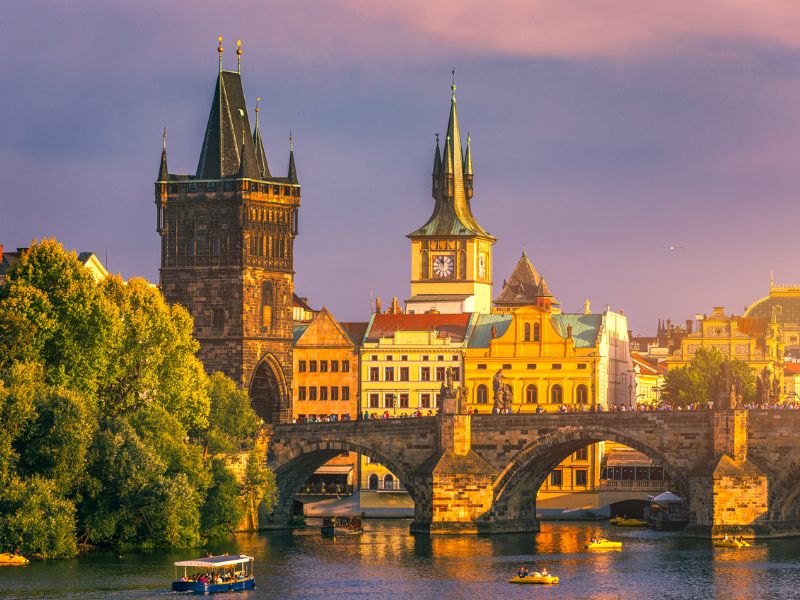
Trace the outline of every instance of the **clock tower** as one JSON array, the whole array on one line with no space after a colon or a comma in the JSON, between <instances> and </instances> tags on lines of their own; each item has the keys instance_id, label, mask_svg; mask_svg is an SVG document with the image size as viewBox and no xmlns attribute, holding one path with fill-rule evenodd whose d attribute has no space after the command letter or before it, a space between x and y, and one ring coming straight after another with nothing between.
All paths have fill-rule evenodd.
<instances>
[{"instance_id":1,"label":"clock tower","mask_svg":"<svg viewBox=\"0 0 800 600\"><path fill-rule=\"evenodd\" d=\"M470 139L467 137L466 154L462 150L461 137L456 108L455 84L453 84L449 119L443 154L437 138L432 177L432 195L435 202L432 215L423 226L408 235L411 242L411 297L406 300L407 312L423 313L435 310L441 313L455 313L474 312L487 314L491 312L492 284L492 247L496 239L481 227L473 215L471 205L473 194L473 171Z\"/></svg>"}]
</instances>

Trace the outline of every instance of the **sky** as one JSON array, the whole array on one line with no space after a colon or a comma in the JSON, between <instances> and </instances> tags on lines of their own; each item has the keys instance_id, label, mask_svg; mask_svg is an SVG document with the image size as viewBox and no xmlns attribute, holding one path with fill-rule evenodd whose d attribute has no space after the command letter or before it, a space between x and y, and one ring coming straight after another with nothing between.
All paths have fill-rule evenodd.
<instances>
[{"instance_id":1,"label":"sky","mask_svg":"<svg viewBox=\"0 0 800 600\"><path fill-rule=\"evenodd\" d=\"M474 212L481 225L498 238L494 251L495 296L524 248L566 312L581 311L586 297L595 311L623 309L635 333L653 334L659 318L681 321L720 305L737 314L768 291L771 270L777 283L800 283L800 267L795 248L800 210L800 4L794 0L615 0L427 1L322 0L228 1L46 2L4 2L0 35L4 80L0 93L0 243L12 249L44 237L57 237L68 249L95 251L113 272L157 281L159 258L153 191L160 156L162 127L167 127L170 172L195 173L217 71L217 35L223 35L225 68L235 68L235 40L243 40L242 76L251 112L257 95L262 97L261 123L272 173L283 174L288 164L288 135L291 128L303 198L295 247L296 291L316 309L326 305L340 321L368 320L371 296L408 298L411 247L405 235L423 224L431 213L430 181L435 133L447 129L451 69L455 68L460 123L471 134L475 174Z\"/></svg>"}]
</instances>

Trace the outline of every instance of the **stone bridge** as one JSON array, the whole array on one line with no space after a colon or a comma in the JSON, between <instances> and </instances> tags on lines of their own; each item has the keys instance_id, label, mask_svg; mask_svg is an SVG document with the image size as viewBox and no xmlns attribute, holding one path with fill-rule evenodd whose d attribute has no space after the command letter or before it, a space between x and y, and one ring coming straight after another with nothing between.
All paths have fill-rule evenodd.
<instances>
[{"instance_id":1,"label":"stone bridge","mask_svg":"<svg viewBox=\"0 0 800 600\"><path fill-rule=\"evenodd\" d=\"M674 484L674 491L688 499L690 518L685 534L713 538L726 532L751 537L794 535L800 531L795 522L800 520L800 411L776 410L685 411L491 415L470 415L444 410L435 417L274 426L269 444L268 463L275 472L280 493L275 518L291 514L292 499L311 474L327 461L343 451L359 452L387 466L403 483L416 503L412 531L435 533L496 533L538 530L535 506L535 494L553 467L585 445L610 439L643 452L664 469Z\"/></svg>"}]
</instances>

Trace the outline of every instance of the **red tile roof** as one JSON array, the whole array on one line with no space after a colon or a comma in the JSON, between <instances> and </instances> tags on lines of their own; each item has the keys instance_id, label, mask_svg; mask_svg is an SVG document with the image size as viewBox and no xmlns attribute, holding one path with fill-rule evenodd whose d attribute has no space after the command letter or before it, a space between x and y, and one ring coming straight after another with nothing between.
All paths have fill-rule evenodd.
<instances>
[{"instance_id":1,"label":"red tile roof","mask_svg":"<svg viewBox=\"0 0 800 600\"><path fill-rule=\"evenodd\" d=\"M360 345L369 324L368 322L340 322L340 324L347 332L356 345Z\"/></svg>"},{"instance_id":2,"label":"red tile roof","mask_svg":"<svg viewBox=\"0 0 800 600\"><path fill-rule=\"evenodd\" d=\"M453 342L462 342L466 336L471 314L465 313L463 314L376 314L368 334L367 341L374 342L381 337L388 337L393 335L395 331L429 331L436 329L440 335L448 334Z\"/></svg>"},{"instance_id":3,"label":"red tile roof","mask_svg":"<svg viewBox=\"0 0 800 600\"><path fill-rule=\"evenodd\" d=\"M641 372L646 375L657 375L663 372L663 370L657 363L655 364L646 358L635 352L631 352L631 357L634 363L639 366Z\"/></svg>"},{"instance_id":4,"label":"red tile roof","mask_svg":"<svg viewBox=\"0 0 800 600\"><path fill-rule=\"evenodd\" d=\"M800 374L800 363L792 363L786 362L788 363L784 363L784 370L785 374L796 375Z\"/></svg>"}]
</instances>

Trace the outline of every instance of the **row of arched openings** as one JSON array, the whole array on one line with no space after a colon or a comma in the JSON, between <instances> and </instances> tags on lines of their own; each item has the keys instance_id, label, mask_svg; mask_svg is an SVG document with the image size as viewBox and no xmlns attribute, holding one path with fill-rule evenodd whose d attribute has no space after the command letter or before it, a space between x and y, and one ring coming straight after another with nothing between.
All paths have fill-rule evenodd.
<instances>
[{"instance_id":1,"label":"row of arched openings","mask_svg":"<svg viewBox=\"0 0 800 600\"><path fill-rule=\"evenodd\" d=\"M540 326L538 323L534 323L532 328L530 323L525 323L523 329L523 341L528 342L532 341L536 342L540 342Z\"/></svg>"},{"instance_id":2,"label":"row of arched openings","mask_svg":"<svg viewBox=\"0 0 800 600\"><path fill-rule=\"evenodd\" d=\"M376 490L380 489L380 484L381 480L378 475L373 473L369 476L368 481L368 486L369 490ZM394 489L394 476L391 474L385 474L383 478L383 485L382 489L389 490Z\"/></svg>"},{"instance_id":3,"label":"row of arched openings","mask_svg":"<svg viewBox=\"0 0 800 600\"><path fill-rule=\"evenodd\" d=\"M538 387L534 384L528 384L525 389L525 402L531 404L535 404L539 403L539 398ZM562 404L564 396L563 391L563 387L559 384L555 384L550 389L550 403L555 404ZM588 387L582 384L577 386L575 394L575 404L588 404ZM488 404L488 387L482 384L477 387L477 404Z\"/></svg>"}]
</instances>

